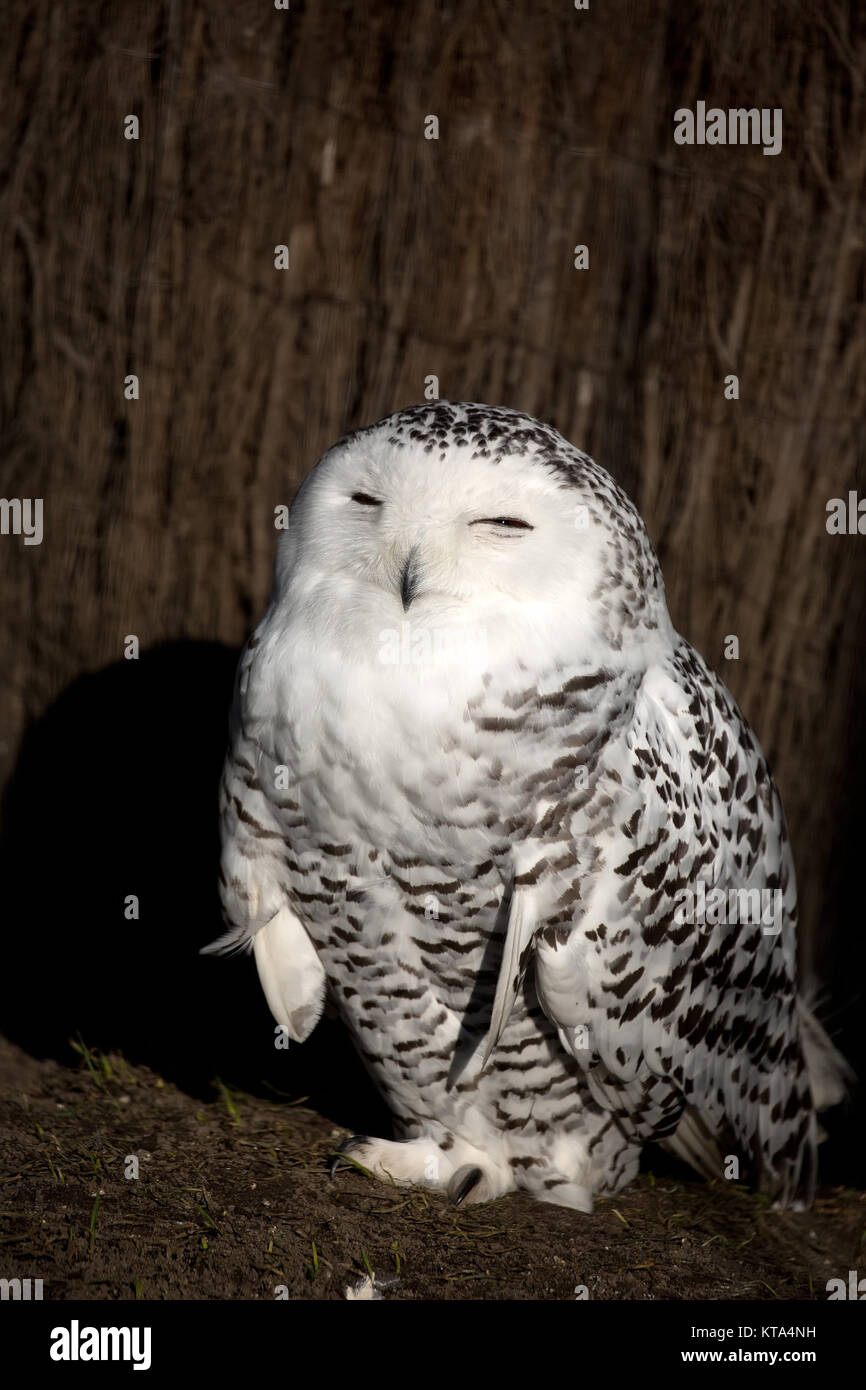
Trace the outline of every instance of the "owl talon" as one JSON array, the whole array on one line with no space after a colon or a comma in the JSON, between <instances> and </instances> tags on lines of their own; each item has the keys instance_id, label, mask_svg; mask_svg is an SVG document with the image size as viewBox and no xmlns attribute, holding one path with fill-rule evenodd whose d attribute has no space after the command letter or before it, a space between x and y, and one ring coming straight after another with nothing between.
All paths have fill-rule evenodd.
<instances>
[{"instance_id":1,"label":"owl talon","mask_svg":"<svg viewBox=\"0 0 866 1390\"><path fill-rule=\"evenodd\" d=\"M478 1184L484 1175L480 1167L472 1167L465 1175L451 1195L455 1205L460 1206Z\"/></svg>"},{"instance_id":2,"label":"owl talon","mask_svg":"<svg viewBox=\"0 0 866 1390\"><path fill-rule=\"evenodd\" d=\"M337 1172L354 1167L354 1163L345 1163L344 1158L350 1155L352 1149L364 1146L370 1142L367 1136L353 1135L342 1142L338 1149L332 1153L328 1166L329 1176L333 1180Z\"/></svg>"}]
</instances>

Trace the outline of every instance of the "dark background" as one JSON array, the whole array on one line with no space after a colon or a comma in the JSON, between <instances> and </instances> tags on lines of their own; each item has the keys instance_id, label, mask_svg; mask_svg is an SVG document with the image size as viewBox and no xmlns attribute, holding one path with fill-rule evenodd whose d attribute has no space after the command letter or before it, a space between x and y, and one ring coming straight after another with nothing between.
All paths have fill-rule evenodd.
<instances>
[{"instance_id":1,"label":"dark background","mask_svg":"<svg viewBox=\"0 0 866 1390\"><path fill-rule=\"evenodd\" d=\"M801 889L803 979L821 984L828 1027L861 1070L863 993L864 537L827 535L826 502L865 487L866 11L859 5L599 3L580 13L563 0L524 3L261 5L11 1L5 8L0 70L0 493L45 499L42 546L0 536L4 616L0 671L3 911L2 1020L11 1037L35 1055L69 1057L67 1038L118 1049L198 1094L218 1075L306 1094L343 1125L374 1128L370 1090L336 1024L323 1024L305 1048L279 1054L251 962L202 960L197 948L218 934L215 801L236 652L267 600L274 543L273 515L330 442L423 396L426 376L438 376L441 397L509 405L543 417L605 464L636 500L661 558L673 620L729 684L770 758L787 812ZM696 104L783 108L783 152L674 144L673 112ZM139 636L142 659L123 660L125 635ZM139 375L141 399L124 400L124 376ZM124 897L140 896L140 921L124 920ZM276 244L290 246L290 270L273 269ZM723 399L726 374L739 375L740 400ZM141 139L122 138L126 115L140 117ZM590 269L573 269L575 244L589 246ZM423 138L427 115L439 116L439 141ZM724 659L727 635L739 636L739 661Z\"/></svg>"}]
</instances>

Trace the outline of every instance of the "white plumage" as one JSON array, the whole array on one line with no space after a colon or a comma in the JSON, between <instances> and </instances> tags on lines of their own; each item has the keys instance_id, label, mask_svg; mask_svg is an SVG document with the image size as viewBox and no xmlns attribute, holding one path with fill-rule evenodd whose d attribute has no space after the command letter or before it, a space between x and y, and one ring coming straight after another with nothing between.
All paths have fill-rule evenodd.
<instances>
[{"instance_id":1,"label":"white plumage","mask_svg":"<svg viewBox=\"0 0 866 1390\"><path fill-rule=\"evenodd\" d=\"M840 1099L843 1065L796 991L796 885L780 802L757 743L726 689L670 624L659 567L638 514L607 473L550 428L516 411L437 402L409 409L344 439L324 456L299 491L278 553L273 600L241 658L221 803L223 850L220 887L229 932L211 950L252 945L269 1008L297 1042L310 1035L329 992L392 1111L402 1142L355 1137L345 1149L379 1176L446 1189L457 1200L484 1201L514 1189L582 1210L635 1175L644 1142L663 1141L705 1174L719 1175L727 1157L781 1201L809 1200L814 1185L815 1105ZM757 890L779 910L773 920L684 920L684 907Z\"/></svg>"}]
</instances>

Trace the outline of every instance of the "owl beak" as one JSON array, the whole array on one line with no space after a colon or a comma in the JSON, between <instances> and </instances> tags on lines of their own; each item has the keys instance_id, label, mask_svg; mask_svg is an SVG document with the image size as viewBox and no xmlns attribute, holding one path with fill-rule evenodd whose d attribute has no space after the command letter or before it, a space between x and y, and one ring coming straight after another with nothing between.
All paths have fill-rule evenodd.
<instances>
[{"instance_id":1,"label":"owl beak","mask_svg":"<svg viewBox=\"0 0 866 1390\"><path fill-rule=\"evenodd\" d=\"M413 600L417 594L420 582L420 569L418 564L417 545L410 550L401 570L400 593L404 612L408 610Z\"/></svg>"}]
</instances>

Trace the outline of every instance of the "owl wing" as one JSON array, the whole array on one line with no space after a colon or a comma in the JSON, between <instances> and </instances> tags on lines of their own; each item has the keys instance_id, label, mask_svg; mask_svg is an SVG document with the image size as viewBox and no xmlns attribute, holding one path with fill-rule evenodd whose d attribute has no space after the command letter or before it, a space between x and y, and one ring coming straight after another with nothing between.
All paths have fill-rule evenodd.
<instances>
[{"instance_id":1,"label":"owl wing","mask_svg":"<svg viewBox=\"0 0 866 1390\"><path fill-rule=\"evenodd\" d=\"M222 847L219 880L221 904L228 931L203 949L203 953L222 953L252 949L263 991L275 1020L284 1026L291 1040L304 1041L314 1029L325 1005L326 979L324 968L304 925L288 903L280 871L286 848L285 834L277 822L260 780L266 760L256 734L258 723L253 715L251 685L255 690L254 651L258 644L256 633L244 649L239 666L230 726L230 744L220 785L220 830Z\"/></svg>"},{"instance_id":2,"label":"owl wing","mask_svg":"<svg viewBox=\"0 0 866 1390\"><path fill-rule=\"evenodd\" d=\"M796 894L793 866L779 799L758 745L729 694L685 642L667 664L649 668L636 692L631 717L608 741L599 759L592 796L608 798L609 811L587 847L575 833L579 881L552 878L539 869L527 890L507 934L496 1027L514 993L534 947L536 991L563 1044L580 1064L595 1095L638 1140L667 1137L700 1169L718 1172L719 1146L732 1133L771 1188L790 1199L814 1140L814 1120L799 1036L796 976ZM773 905L774 919L729 923L728 889L764 892L774 896L742 901ZM696 924L698 882L726 892L724 912L705 908L705 924ZM551 846L545 863L556 862Z\"/></svg>"}]
</instances>

